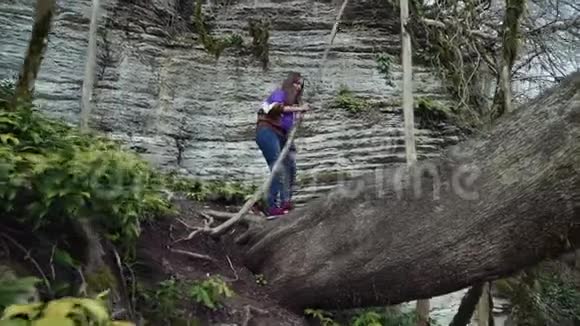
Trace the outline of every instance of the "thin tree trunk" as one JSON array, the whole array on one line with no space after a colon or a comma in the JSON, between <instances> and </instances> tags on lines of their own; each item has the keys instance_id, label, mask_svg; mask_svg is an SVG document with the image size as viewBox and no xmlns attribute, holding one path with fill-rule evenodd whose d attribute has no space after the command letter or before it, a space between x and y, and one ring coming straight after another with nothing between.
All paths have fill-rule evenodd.
<instances>
[{"instance_id":1,"label":"thin tree trunk","mask_svg":"<svg viewBox=\"0 0 580 326\"><path fill-rule=\"evenodd\" d=\"M10 107L15 110L20 102L29 100L34 92L35 84L46 47L48 43L48 37L51 27L52 20L54 13L55 0L37 0L36 5L36 11L32 33L25 59L17 82L13 99Z\"/></svg>"},{"instance_id":2,"label":"thin tree trunk","mask_svg":"<svg viewBox=\"0 0 580 326\"><path fill-rule=\"evenodd\" d=\"M471 319L478 304L480 298L482 294L483 286L482 284L477 284L470 288L462 299L458 311L455 315L449 326L466 326L470 325Z\"/></svg>"},{"instance_id":3,"label":"thin tree trunk","mask_svg":"<svg viewBox=\"0 0 580 326\"><path fill-rule=\"evenodd\" d=\"M85 65L85 71L82 89L81 114L80 115L80 127L81 131L88 131L88 124L91 112L91 101L95 77L96 59L96 55L97 47L96 43L97 35L98 20L100 9L100 0L93 0L92 5L92 12L89 30L89 39L87 51L87 57Z\"/></svg>"},{"instance_id":4,"label":"thin tree trunk","mask_svg":"<svg viewBox=\"0 0 580 326\"><path fill-rule=\"evenodd\" d=\"M478 326L489 326L490 312L490 305L489 307L490 302L489 298L490 294L490 283L486 282L483 286L482 291L477 307L477 318Z\"/></svg>"},{"instance_id":5,"label":"thin tree trunk","mask_svg":"<svg viewBox=\"0 0 580 326\"><path fill-rule=\"evenodd\" d=\"M402 51L401 55L402 59L403 79L402 88L403 100L402 98L404 117L405 143L407 164L410 166L414 165L416 161L416 154L414 130L413 92L412 77L412 57L411 38L409 32L406 27L409 21L409 17L408 0L400 0L401 39L402 43Z\"/></svg>"},{"instance_id":6,"label":"thin tree trunk","mask_svg":"<svg viewBox=\"0 0 580 326\"><path fill-rule=\"evenodd\" d=\"M506 113L511 113L513 110L511 83L511 70L517 58L519 47L519 30L520 20L524 12L526 2L523 0L506 0L506 9L503 26L502 51L502 55L500 61L500 69L499 80L496 93L494 101L495 111L496 118Z\"/></svg>"},{"instance_id":7,"label":"thin tree trunk","mask_svg":"<svg viewBox=\"0 0 580 326\"><path fill-rule=\"evenodd\" d=\"M411 37L406 25L409 23L409 8L408 0L400 0L400 15L401 31L402 53L403 82L402 89L403 97L402 101L403 105L405 138L406 160L408 166L410 167L416 164L417 157L416 152L414 129L413 89L412 78L412 58ZM429 323L429 299L418 300L416 304L417 322L417 326L427 326Z\"/></svg>"}]
</instances>

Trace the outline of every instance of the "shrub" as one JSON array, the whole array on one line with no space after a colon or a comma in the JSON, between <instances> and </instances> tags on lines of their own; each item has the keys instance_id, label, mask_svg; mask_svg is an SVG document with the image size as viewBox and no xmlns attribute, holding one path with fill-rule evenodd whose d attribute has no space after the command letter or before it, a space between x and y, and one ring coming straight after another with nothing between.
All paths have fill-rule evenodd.
<instances>
[{"instance_id":1,"label":"shrub","mask_svg":"<svg viewBox=\"0 0 580 326\"><path fill-rule=\"evenodd\" d=\"M219 180L205 181L185 178L169 172L165 177L165 182L172 191L184 194L189 199L197 201L205 201L229 205L243 204L257 189L257 185L248 185L238 182L228 182Z\"/></svg>"},{"instance_id":2,"label":"shrub","mask_svg":"<svg viewBox=\"0 0 580 326\"><path fill-rule=\"evenodd\" d=\"M560 325L580 322L580 292L575 282L574 278L579 276L567 272L565 267L544 263L534 269L523 272L511 278L499 280L495 282L499 294L511 301L511 316L519 325Z\"/></svg>"},{"instance_id":3,"label":"shrub","mask_svg":"<svg viewBox=\"0 0 580 326\"><path fill-rule=\"evenodd\" d=\"M134 326L134 324L129 322L112 321L103 299L105 294L101 294L94 299L84 298L75 298L69 297L51 301L45 303L15 304L8 307L4 310L0 323L1 326L68 326L81 325L104 326Z\"/></svg>"},{"instance_id":4,"label":"shrub","mask_svg":"<svg viewBox=\"0 0 580 326\"><path fill-rule=\"evenodd\" d=\"M126 245L136 240L140 232L140 222L159 213L167 213L171 207L162 195L162 181L147 164L135 154L121 150L120 145L103 137L81 134L74 129L63 124L44 118L28 109L21 109L14 112L0 111L0 216L29 225L35 230L51 226L59 227L81 219L88 219L94 226L98 227L115 243Z\"/></svg>"},{"instance_id":5,"label":"shrub","mask_svg":"<svg viewBox=\"0 0 580 326\"><path fill-rule=\"evenodd\" d=\"M371 108L372 106L369 102L363 99L356 97L347 87L343 86L338 90L338 95L330 105L330 108L335 109L343 109L351 113L356 114Z\"/></svg>"},{"instance_id":6,"label":"shrub","mask_svg":"<svg viewBox=\"0 0 580 326\"><path fill-rule=\"evenodd\" d=\"M453 112L450 108L445 106L437 101L421 97L416 100L415 106L415 110L414 108L415 115L418 119L420 124L424 127L434 127L443 122L449 122L454 116Z\"/></svg>"},{"instance_id":7,"label":"shrub","mask_svg":"<svg viewBox=\"0 0 580 326\"><path fill-rule=\"evenodd\" d=\"M233 292L227 284L227 283L217 276L209 277L205 280L201 281L197 281L192 284L189 294L195 301L210 309L214 310L221 306L223 300L232 296Z\"/></svg>"}]
</instances>

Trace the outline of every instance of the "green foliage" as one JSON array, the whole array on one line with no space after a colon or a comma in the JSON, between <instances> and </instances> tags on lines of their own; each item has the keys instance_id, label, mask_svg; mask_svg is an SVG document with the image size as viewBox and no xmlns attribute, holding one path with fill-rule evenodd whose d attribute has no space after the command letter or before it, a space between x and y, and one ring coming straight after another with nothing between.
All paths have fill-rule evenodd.
<instances>
[{"instance_id":1,"label":"green foliage","mask_svg":"<svg viewBox=\"0 0 580 326\"><path fill-rule=\"evenodd\" d=\"M135 324L127 322L112 321L104 300L106 293L98 295L95 299L83 298L76 298L68 297L43 303L19 304L11 305L4 309L0 323L1 326L15 326L19 325L34 326L73 326L77 325L96 326L130 326Z\"/></svg>"},{"instance_id":2,"label":"green foliage","mask_svg":"<svg viewBox=\"0 0 580 326\"><path fill-rule=\"evenodd\" d=\"M347 87L343 86L339 90L337 98L330 104L330 108L335 109L343 109L350 113L355 114L362 112L371 108L372 106L367 100L361 99L357 97Z\"/></svg>"},{"instance_id":3,"label":"green foliage","mask_svg":"<svg viewBox=\"0 0 580 326\"><path fill-rule=\"evenodd\" d=\"M87 289L89 293L100 292L109 289L113 288L117 288L117 282L115 277L109 267L105 265L106 266L100 266L94 273L90 273L85 276L87 285Z\"/></svg>"},{"instance_id":4,"label":"green foliage","mask_svg":"<svg viewBox=\"0 0 580 326\"><path fill-rule=\"evenodd\" d=\"M572 322L580 323L580 292L573 277L579 277L569 275L565 272L551 269L542 270L545 265L536 269L524 272L512 278L500 280L495 282L498 292L512 303L511 316L520 325L535 326L546 325L560 325Z\"/></svg>"},{"instance_id":5,"label":"green foliage","mask_svg":"<svg viewBox=\"0 0 580 326\"><path fill-rule=\"evenodd\" d=\"M377 64L377 68L385 80L386 84L389 86L393 86L392 77L392 65L393 63L391 57L386 54L381 54L377 56L376 60Z\"/></svg>"},{"instance_id":6,"label":"green foliage","mask_svg":"<svg viewBox=\"0 0 580 326\"><path fill-rule=\"evenodd\" d=\"M391 311L383 307L381 308L373 308L357 309L347 312L342 312L335 317L332 313L319 309L307 309L304 311L306 315L319 321L322 326L340 326L341 324L336 320L342 320L346 325L355 326L415 326L417 323L417 315L414 310L407 312ZM436 326L437 324L434 320L430 320L429 325Z\"/></svg>"},{"instance_id":7,"label":"green foliage","mask_svg":"<svg viewBox=\"0 0 580 326\"><path fill-rule=\"evenodd\" d=\"M160 282L154 287L151 289L144 289L140 286L137 291L138 295L139 311L143 313L146 319L155 325L168 324L174 324L174 322L183 318L184 312L180 304L182 300L182 283L172 278Z\"/></svg>"},{"instance_id":8,"label":"green foliage","mask_svg":"<svg viewBox=\"0 0 580 326\"><path fill-rule=\"evenodd\" d=\"M165 182L170 190L184 194L189 199L199 201L213 202L222 204L231 205L240 204L246 201L257 189L257 185L247 185L239 182L213 181L205 181L189 179L170 173L165 176Z\"/></svg>"},{"instance_id":9,"label":"green foliage","mask_svg":"<svg viewBox=\"0 0 580 326\"><path fill-rule=\"evenodd\" d=\"M4 310L8 306L18 303L23 303L31 294L35 292L35 285L40 282L40 279L33 277L26 277L22 278L15 279L9 278L4 278L0 279L0 311Z\"/></svg>"},{"instance_id":10,"label":"green foliage","mask_svg":"<svg viewBox=\"0 0 580 326\"><path fill-rule=\"evenodd\" d=\"M305 309L304 314L318 320L320 322L321 326L340 326L340 325L332 319L333 315L329 312L319 309Z\"/></svg>"},{"instance_id":11,"label":"green foliage","mask_svg":"<svg viewBox=\"0 0 580 326\"><path fill-rule=\"evenodd\" d=\"M194 282L190 288L189 295L197 302L210 309L214 310L221 306L224 299L231 297L234 293L224 280L216 276L206 278L206 280Z\"/></svg>"},{"instance_id":12,"label":"green foliage","mask_svg":"<svg viewBox=\"0 0 580 326\"><path fill-rule=\"evenodd\" d=\"M15 83L15 81L10 79L2 79L4 80L0 80L0 110L5 111L3 110L7 110L14 93Z\"/></svg>"},{"instance_id":13,"label":"green foliage","mask_svg":"<svg viewBox=\"0 0 580 326\"><path fill-rule=\"evenodd\" d=\"M220 57L224 50L228 48L243 48L243 40L241 36L237 34L233 34L223 38L217 38L211 35L205 18L202 12L202 0L197 0L196 3L194 13L194 23L196 31L200 39L201 44L202 44L207 52L215 56L216 60Z\"/></svg>"},{"instance_id":14,"label":"green foliage","mask_svg":"<svg viewBox=\"0 0 580 326\"><path fill-rule=\"evenodd\" d=\"M384 316L376 312L372 311L367 311L365 312L360 314L354 318L353 319L351 325L354 326L383 326L383 322Z\"/></svg>"},{"instance_id":15,"label":"green foliage","mask_svg":"<svg viewBox=\"0 0 580 326\"><path fill-rule=\"evenodd\" d=\"M404 313L396 311L388 311L383 308L371 308L362 310L351 319L351 326L415 326L417 323L417 315L415 310ZM434 325L434 323L430 323L430 325Z\"/></svg>"},{"instance_id":16,"label":"green foliage","mask_svg":"<svg viewBox=\"0 0 580 326\"><path fill-rule=\"evenodd\" d=\"M249 32L252 38L252 52L254 57L260 61L264 70L268 68L269 62L269 36L270 25L268 21L264 20L258 20L250 19L248 23Z\"/></svg>"},{"instance_id":17,"label":"green foliage","mask_svg":"<svg viewBox=\"0 0 580 326\"><path fill-rule=\"evenodd\" d=\"M197 324L198 320L191 320L191 317L187 315L185 307L193 300L204 307L214 310L220 307L224 299L232 296L233 292L227 284L221 278L213 276L201 281L186 281L173 278L160 282L152 288L148 289L144 289L140 286L138 292L139 309L150 322L155 325L166 324L171 325L180 324L187 322Z\"/></svg>"},{"instance_id":18,"label":"green foliage","mask_svg":"<svg viewBox=\"0 0 580 326\"><path fill-rule=\"evenodd\" d=\"M436 126L440 123L445 122L449 122L453 119L454 115L453 111L448 107L443 105L437 101L422 97L417 99L414 112L416 117L420 120L421 125L425 127L432 127Z\"/></svg>"},{"instance_id":19,"label":"green foliage","mask_svg":"<svg viewBox=\"0 0 580 326\"><path fill-rule=\"evenodd\" d=\"M95 226L101 229L107 237L117 244L128 246L136 240L140 232L140 222L161 213L168 213L171 207L162 195L162 181L147 163L133 153L123 151L117 143L100 136L83 134L61 123L44 118L25 107L13 112L0 111L0 215L31 226L35 230L49 227L60 228L76 220L87 219Z\"/></svg>"},{"instance_id":20,"label":"green foliage","mask_svg":"<svg viewBox=\"0 0 580 326\"><path fill-rule=\"evenodd\" d=\"M261 64L263 69L266 70L269 64L269 35L270 25L268 21L264 20L250 19L248 22L248 29L249 33L252 38L252 45L246 45L243 38L240 34L234 33L224 37L220 37L212 36L210 29L202 10L202 0L197 0L195 4L193 22L200 41L207 53L214 55L217 61L226 49L235 49L238 55L247 55L251 53Z\"/></svg>"}]
</instances>

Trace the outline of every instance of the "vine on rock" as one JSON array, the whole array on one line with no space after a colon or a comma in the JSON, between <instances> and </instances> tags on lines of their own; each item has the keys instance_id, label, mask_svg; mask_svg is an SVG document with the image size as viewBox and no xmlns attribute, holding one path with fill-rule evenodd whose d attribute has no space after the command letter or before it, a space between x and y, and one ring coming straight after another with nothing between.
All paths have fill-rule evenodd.
<instances>
[{"instance_id":1,"label":"vine on rock","mask_svg":"<svg viewBox=\"0 0 580 326\"><path fill-rule=\"evenodd\" d=\"M264 19L256 19L252 18L248 20L248 30L253 43L247 45L240 34L234 33L224 37L218 37L211 35L209 25L202 11L202 0L197 0L194 13L194 22L196 33L198 34L200 42L208 53L213 55L217 61L226 49L231 49L235 50L237 55L251 55L260 62L263 69L267 71L269 64L269 38L270 22Z\"/></svg>"}]
</instances>

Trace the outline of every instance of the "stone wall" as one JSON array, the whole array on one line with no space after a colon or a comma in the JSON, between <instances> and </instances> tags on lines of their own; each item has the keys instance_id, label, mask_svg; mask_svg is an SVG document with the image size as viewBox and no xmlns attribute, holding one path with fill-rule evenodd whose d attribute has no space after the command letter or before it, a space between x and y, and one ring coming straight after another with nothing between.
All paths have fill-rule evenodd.
<instances>
[{"instance_id":1,"label":"stone wall","mask_svg":"<svg viewBox=\"0 0 580 326\"><path fill-rule=\"evenodd\" d=\"M247 29L248 17L265 18L272 20L270 36L270 68L265 72L258 61L228 51L218 60L204 51L192 31L191 16L194 5L191 0L107 0L101 20L99 35L99 64L91 126L122 140L158 167L178 170L192 177L262 180L267 174L266 165L253 139L256 110L262 101L278 84L289 70L297 70L308 78L306 98L311 99L315 110L308 115L297 140L299 178L312 180L312 176L324 174L324 181L303 183L299 195L305 199L333 185L332 176L338 171L354 175L369 171L379 165L404 163L403 123L400 102L399 28L398 14L383 1L355 1L347 9L344 23L338 33L321 82L316 83L316 75L339 6L332 2L306 0L284 1L212 1L204 4L204 12L214 18L212 22L216 34L226 35L232 32L240 33L247 42L251 42ZM77 124L80 110L80 97L86 51L90 0L58 1L58 11L37 86L38 102L48 115ZM0 25L2 44L0 48L0 76L9 77L16 74L23 58L31 29L33 0L11 0L0 3ZM373 112L358 116L349 115L345 110L327 108L341 86L347 87L363 98L382 103ZM416 129L419 159L437 156L441 146L458 141L452 127L435 130ZM414 69L415 96L446 100L440 82L428 67L417 65ZM375 56L380 53L389 53L395 63L392 68L393 86L388 86L376 68ZM312 93L314 84L320 86L320 92ZM215 3L229 3L221 7Z\"/></svg>"}]
</instances>

